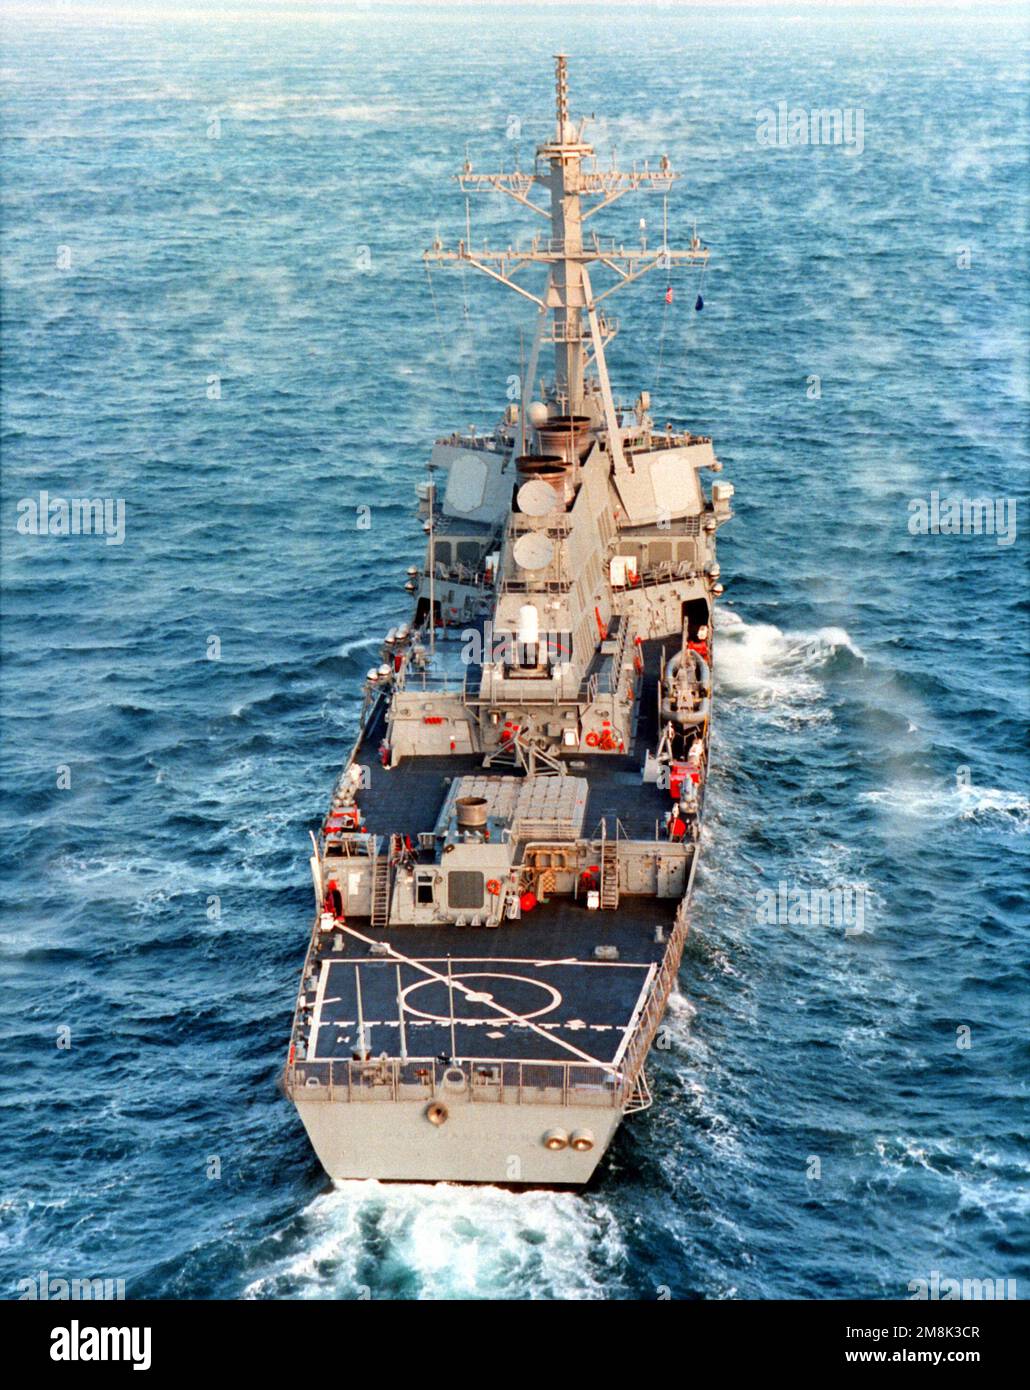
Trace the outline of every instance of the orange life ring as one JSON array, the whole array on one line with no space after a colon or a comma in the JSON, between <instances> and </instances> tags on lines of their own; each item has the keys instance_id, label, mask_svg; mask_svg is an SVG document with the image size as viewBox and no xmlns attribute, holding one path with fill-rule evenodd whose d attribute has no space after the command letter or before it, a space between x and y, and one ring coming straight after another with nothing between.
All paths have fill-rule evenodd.
<instances>
[{"instance_id":1,"label":"orange life ring","mask_svg":"<svg viewBox=\"0 0 1030 1390\"><path fill-rule=\"evenodd\" d=\"M491 895L495 896L499 894L501 890L501 882L496 879L489 879L486 884L486 891Z\"/></svg>"},{"instance_id":2,"label":"orange life ring","mask_svg":"<svg viewBox=\"0 0 1030 1390\"><path fill-rule=\"evenodd\" d=\"M588 747L597 747L600 741L596 732L591 731L586 736L585 741Z\"/></svg>"}]
</instances>

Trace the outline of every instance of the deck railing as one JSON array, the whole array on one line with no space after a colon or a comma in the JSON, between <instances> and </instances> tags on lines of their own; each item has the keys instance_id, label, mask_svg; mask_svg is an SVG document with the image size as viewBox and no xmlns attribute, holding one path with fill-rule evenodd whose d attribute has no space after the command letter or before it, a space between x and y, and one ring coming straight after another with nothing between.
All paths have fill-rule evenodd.
<instances>
[{"instance_id":1,"label":"deck railing","mask_svg":"<svg viewBox=\"0 0 1030 1390\"><path fill-rule=\"evenodd\" d=\"M688 929L688 920L685 901L677 911L670 940L661 966L654 976L623 1059L624 1085L627 1100L631 1097L660 1023L670 994L676 980Z\"/></svg>"},{"instance_id":2,"label":"deck railing","mask_svg":"<svg viewBox=\"0 0 1030 1390\"><path fill-rule=\"evenodd\" d=\"M448 1064L433 1058L411 1059L383 1058L364 1061L345 1059L294 1062L287 1067L284 1078L285 1091L295 1100L367 1102L461 1098L474 1102L592 1106L613 1109L622 1103L626 1090L622 1071L587 1064L518 1062L489 1059L466 1059Z\"/></svg>"}]
</instances>

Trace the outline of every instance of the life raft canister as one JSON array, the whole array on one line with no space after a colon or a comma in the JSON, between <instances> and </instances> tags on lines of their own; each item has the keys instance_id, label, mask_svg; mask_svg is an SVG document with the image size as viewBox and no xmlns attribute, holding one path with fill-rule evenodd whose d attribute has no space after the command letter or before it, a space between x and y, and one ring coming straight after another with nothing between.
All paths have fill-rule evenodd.
<instances>
[{"instance_id":1,"label":"life raft canister","mask_svg":"<svg viewBox=\"0 0 1030 1390\"><path fill-rule=\"evenodd\" d=\"M690 768L687 762L671 762L670 769L669 791L673 800L678 802L684 780L690 775Z\"/></svg>"},{"instance_id":2,"label":"life raft canister","mask_svg":"<svg viewBox=\"0 0 1030 1390\"><path fill-rule=\"evenodd\" d=\"M519 900L520 908L523 913L527 913L533 910L538 904L538 900L535 894L531 891L527 890L521 894Z\"/></svg>"}]
</instances>

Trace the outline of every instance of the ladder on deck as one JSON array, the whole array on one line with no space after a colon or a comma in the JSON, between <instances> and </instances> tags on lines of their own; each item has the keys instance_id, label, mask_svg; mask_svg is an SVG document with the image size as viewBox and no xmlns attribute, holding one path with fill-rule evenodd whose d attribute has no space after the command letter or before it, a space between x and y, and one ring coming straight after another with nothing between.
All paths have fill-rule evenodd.
<instances>
[{"instance_id":1,"label":"ladder on deck","mask_svg":"<svg viewBox=\"0 0 1030 1390\"><path fill-rule=\"evenodd\" d=\"M380 851L378 838L375 843L377 847L372 867L372 888L370 921L372 927L385 927L389 922L391 880L390 863L394 850L395 836L390 835L385 853Z\"/></svg>"},{"instance_id":2,"label":"ladder on deck","mask_svg":"<svg viewBox=\"0 0 1030 1390\"><path fill-rule=\"evenodd\" d=\"M619 899L618 862L618 849L617 840L608 840L606 832L606 822L602 820L602 830L600 864L600 905L602 909L614 910L618 907Z\"/></svg>"}]
</instances>

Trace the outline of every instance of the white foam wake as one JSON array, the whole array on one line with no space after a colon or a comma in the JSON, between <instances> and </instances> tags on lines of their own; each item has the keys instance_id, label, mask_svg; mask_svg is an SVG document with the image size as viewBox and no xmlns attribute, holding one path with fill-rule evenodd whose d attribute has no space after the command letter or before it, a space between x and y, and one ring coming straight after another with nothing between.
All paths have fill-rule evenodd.
<instances>
[{"instance_id":1,"label":"white foam wake","mask_svg":"<svg viewBox=\"0 0 1030 1390\"><path fill-rule=\"evenodd\" d=\"M509 1298L600 1299L617 1293L625 1253L618 1228L606 1203L579 1194L532 1191L517 1193L491 1187L365 1182L337 1182L332 1191L317 1198L304 1212L304 1245L279 1259L244 1290L244 1297L483 1299Z\"/></svg>"},{"instance_id":2,"label":"white foam wake","mask_svg":"<svg viewBox=\"0 0 1030 1390\"><path fill-rule=\"evenodd\" d=\"M355 651L378 646L382 644L382 638L372 637L366 637L342 643L336 652L337 656L344 657Z\"/></svg>"},{"instance_id":3,"label":"white foam wake","mask_svg":"<svg viewBox=\"0 0 1030 1390\"><path fill-rule=\"evenodd\" d=\"M768 709L787 722L818 722L830 719L830 711L824 707L825 687L819 675L838 652L845 651L862 663L866 658L843 627L826 627L811 631L784 632L773 624L748 624L733 610L720 609L717 614L718 642L715 659L715 675L718 685L755 708Z\"/></svg>"},{"instance_id":4,"label":"white foam wake","mask_svg":"<svg viewBox=\"0 0 1030 1390\"><path fill-rule=\"evenodd\" d=\"M998 788L981 787L957 780L950 783L902 783L861 794L860 799L883 807L886 812L908 818L937 821L1002 822L1022 832L1030 830L1030 798L1024 793Z\"/></svg>"}]
</instances>

